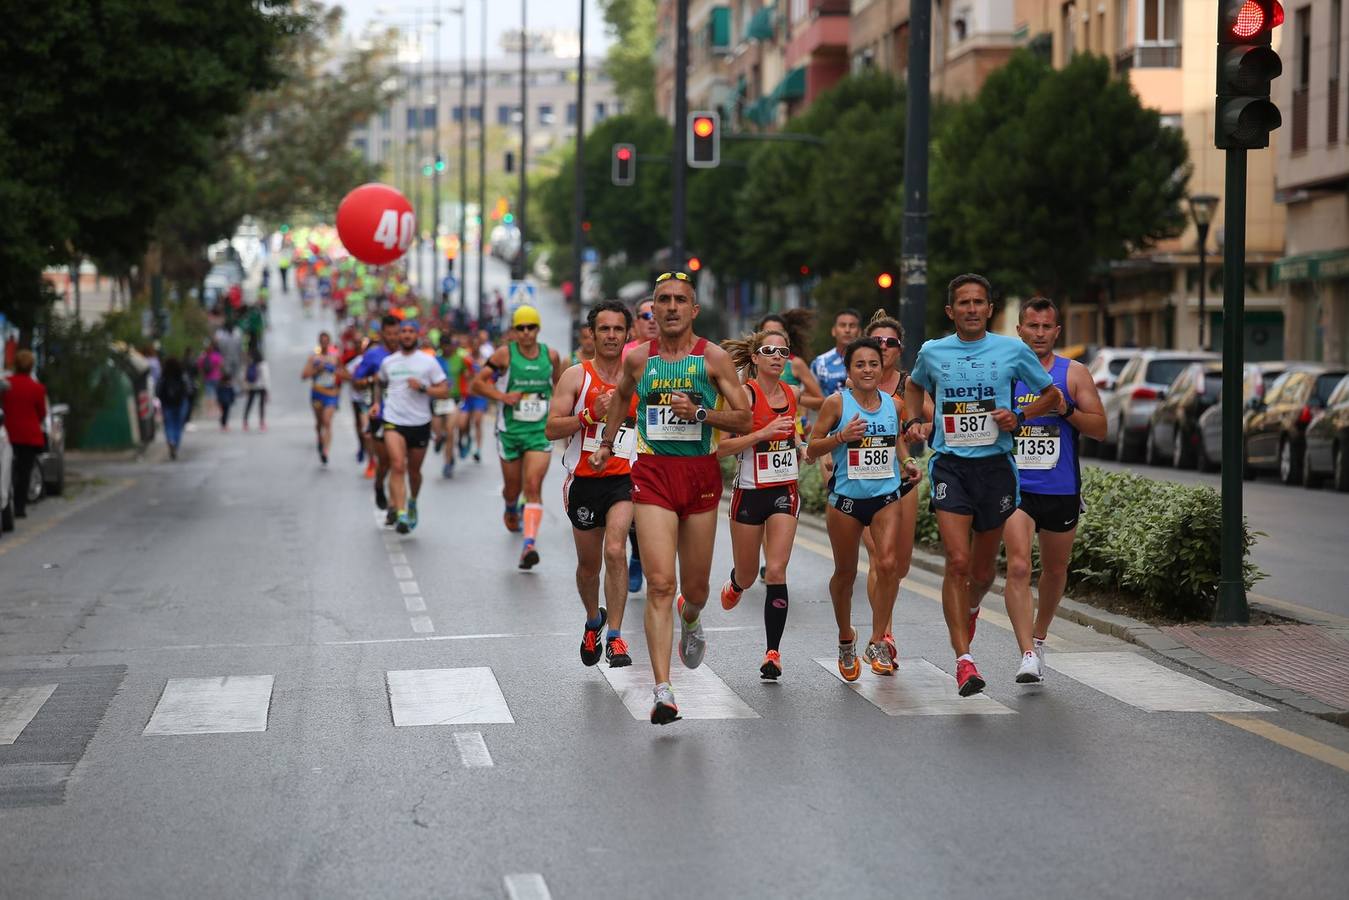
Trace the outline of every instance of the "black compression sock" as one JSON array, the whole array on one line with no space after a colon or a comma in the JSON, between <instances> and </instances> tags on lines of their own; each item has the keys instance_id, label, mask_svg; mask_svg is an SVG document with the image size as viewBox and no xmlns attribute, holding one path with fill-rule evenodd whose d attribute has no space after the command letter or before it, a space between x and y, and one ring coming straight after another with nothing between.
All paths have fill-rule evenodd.
<instances>
[{"instance_id":1,"label":"black compression sock","mask_svg":"<svg viewBox=\"0 0 1349 900\"><path fill-rule=\"evenodd\" d=\"M789 605L787 584L768 584L764 608L764 616L767 639L767 650L778 650L781 638L785 628Z\"/></svg>"}]
</instances>

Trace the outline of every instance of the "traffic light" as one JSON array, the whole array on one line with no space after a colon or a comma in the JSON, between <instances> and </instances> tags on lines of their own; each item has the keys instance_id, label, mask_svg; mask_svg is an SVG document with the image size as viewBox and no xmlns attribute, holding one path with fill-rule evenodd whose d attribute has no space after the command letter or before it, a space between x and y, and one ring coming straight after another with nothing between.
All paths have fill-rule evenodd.
<instances>
[{"instance_id":1,"label":"traffic light","mask_svg":"<svg viewBox=\"0 0 1349 900\"><path fill-rule=\"evenodd\" d=\"M689 132L688 136L689 150L687 161L691 168L711 168L719 166L720 156L720 138L719 113L711 111L700 111L691 113L689 120Z\"/></svg>"},{"instance_id":2,"label":"traffic light","mask_svg":"<svg viewBox=\"0 0 1349 900\"><path fill-rule=\"evenodd\" d=\"M888 290L892 287L894 282L893 277L889 272L882 272L877 277L876 282L879 288L883 290Z\"/></svg>"},{"instance_id":3,"label":"traffic light","mask_svg":"<svg viewBox=\"0 0 1349 900\"><path fill-rule=\"evenodd\" d=\"M507 150L504 155L504 171L507 173L513 173L515 156L514 152Z\"/></svg>"},{"instance_id":4,"label":"traffic light","mask_svg":"<svg viewBox=\"0 0 1349 900\"><path fill-rule=\"evenodd\" d=\"M423 172L424 176L429 177L433 174L433 165L429 163L423 166Z\"/></svg>"},{"instance_id":5,"label":"traffic light","mask_svg":"<svg viewBox=\"0 0 1349 900\"><path fill-rule=\"evenodd\" d=\"M694 256L688 259L686 267L687 272L692 273L698 272L702 267L701 261L698 257Z\"/></svg>"},{"instance_id":6,"label":"traffic light","mask_svg":"<svg viewBox=\"0 0 1349 900\"><path fill-rule=\"evenodd\" d=\"M615 186L632 186L635 181L636 154L634 145L623 143L613 144L612 153L611 180Z\"/></svg>"},{"instance_id":7,"label":"traffic light","mask_svg":"<svg viewBox=\"0 0 1349 900\"><path fill-rule=\"evenodd\" d=\"M894 312L898 299L898 289L893 275L887 271L883 271L876 277L875 282L879 288L878 295L878 302L880 306Z\"/></svg>"},{"instance_id":8,"label":"traffic light","mask_svg":"<svg viewBox=\"0 0 1349 900\"><path fill-rule=\"evenodd\" d=\"M514 223L514 218L513 213L507 212L502 216L502 222L508 225Z\"/></svg>"},{"instance_id":9,"label":"traffic light","mask_svg":"<svg viewBox=\"0 0 1349 900\"><path fill-rule=\"evenodd\" d=\"M1282 73L1281 59L1272 48L1272 30L1284 22L1284 10L1278 0L1222 0L1219 10L1215 129L1215 145L1221 149L1261 149L1269 146L1269 133L1282 125L1278 108L1270 101L1270 82Z\"/></svg>"},{"instance_id":10,"label":"traffic light","mask_svg":"<svg viewBox=\"0 0 1349 900\"><path fill-rule=\"evenodd\" d=\"M446 164L444 158L437 154L434 165L435 171L438 173L444 172L446 168Z\"/></svg>"}]
</instances>

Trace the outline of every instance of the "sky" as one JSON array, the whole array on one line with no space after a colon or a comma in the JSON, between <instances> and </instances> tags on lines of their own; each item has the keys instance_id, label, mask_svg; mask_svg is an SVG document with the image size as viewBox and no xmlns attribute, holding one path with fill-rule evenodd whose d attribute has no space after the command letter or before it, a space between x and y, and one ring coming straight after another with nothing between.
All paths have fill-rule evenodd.
<instances>
[{"instance_id":1,"label":"sky","mask_svg":"<svg viewBox=\"0 0 1349 900\"><path fill-rule=\"evenodd\" d=\"M478 58L482 9L486 5L488 32L488 58L500 58L499 39L502 33L520 28L521 0L438 0L369 0L328 0L335 5L341 5L346 12L345 26L348 33L359 34L367 24L381 22L410 22L415 18L431 18L429 12L438 6L443 10L466 3L468 9L469 57ZM579 0L526 0L529 30L554 28L575 31L579 25ZM610 42L597 0L583 0L586 4L587 34L586 56L602 56ZM458 16L446 15L442 49L445 58L452 58L460 44Z\"/></svg>"}]
</instances>

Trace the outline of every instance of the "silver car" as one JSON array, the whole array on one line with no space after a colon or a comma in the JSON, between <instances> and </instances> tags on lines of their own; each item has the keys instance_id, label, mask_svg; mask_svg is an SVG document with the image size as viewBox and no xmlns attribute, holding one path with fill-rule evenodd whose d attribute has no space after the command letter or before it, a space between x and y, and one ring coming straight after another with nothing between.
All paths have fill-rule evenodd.
<instances>
[{"instance_id":1,"label":"silver car","mask_svg":"<svg viewBox=\"0 0 1349 900\"><path fill-rule=\"evenodd\" d=\"M0 532L14 531L15 525L15 512L12 481L13 452L4 423L4 413L0 410Z\"/></svg>"},{"instance_id":2,"label":"silver car","mask_svg":"<svg viewBox=\"0 0 1349 900\"><path fill-rule=\"evenodd\" d=\"M1107 429L1102 449L1104 456L1113 450L1116 459L1121 462L1137 461L1143 450L1152 413L1172 382L1190 363L1221 358L1218 354L1199 351L1144 350L1130 360L1121 373L1112 392L1104 401Z\"/></svg>"}]
</instances>

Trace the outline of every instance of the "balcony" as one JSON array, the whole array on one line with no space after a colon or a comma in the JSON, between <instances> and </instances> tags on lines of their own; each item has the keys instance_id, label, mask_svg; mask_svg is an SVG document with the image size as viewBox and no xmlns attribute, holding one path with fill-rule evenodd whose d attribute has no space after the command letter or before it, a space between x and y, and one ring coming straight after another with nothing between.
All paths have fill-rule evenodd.
<instances>
[{"instance_id":1,"label":"balcony","mask_svg":"<svg viewBox=\"0 0 1349 900\"><path fill-rule=\"evenodd\" d=\"M1116 55L1115 70L1117 74L1123 74L1132 69L1153 68L1180 68L1182 61L1180 43L1169 42L1165 43L1141 44L1121 51Z\"/></svg>"}]
</instances>

